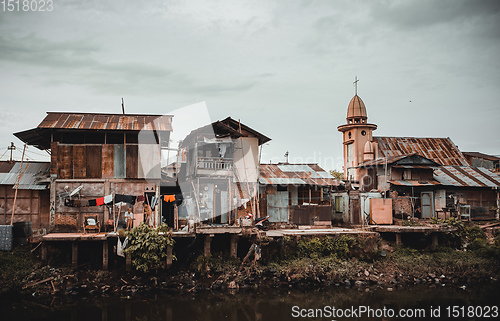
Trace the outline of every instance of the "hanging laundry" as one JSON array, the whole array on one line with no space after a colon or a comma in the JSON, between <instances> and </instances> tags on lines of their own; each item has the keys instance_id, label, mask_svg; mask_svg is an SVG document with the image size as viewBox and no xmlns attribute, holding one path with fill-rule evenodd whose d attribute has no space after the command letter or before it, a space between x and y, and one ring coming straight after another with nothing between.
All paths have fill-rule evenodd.
<instances>
[{"instance_id":1,"label":"hanging laundry","mask_svg":"<svg viewBox=\"0 0 500 321\"><path fill-rule=\"evenodd\" d=\"M87 200L80 200L81 204L80 206L82 207L86 207L89 206L88 203L89 205L89 201Z\"/></svg>"},{"instance_id":2,"label":"hanging laundry","mask_svg":"<svg viewBox=\"0 0 500 321\"><path fill-rule=\"evenodd\" d=\"M179 206L180 205L182 204L183 200L183 195L181 194L175 194L175 205Z\"/></svg>"},{"instance_id":3,"label":"hanging laundry","mask_svg":"<svg viewBox=\"0 0 500 321\"><path fill-rule=\"evenodd\" d=\"M115 203L120 202L125 202L130 204L133 205L135 204L136 200L137 197L135 196L129 195L115 194Z\"/></svg>"},{"instance_id":4,"label":"hanging laundry","mask_svg":"<svg viewBox=\"0 0 500 321\"><path fill-rule=\"evenodd\" d=\"M113 196L111 193L110 195L106 195L104 198L104 203L107 204L111 204L113 201Z\"/></svg>"},{"instance_id":5,"label":"hanging laundry","mask_svg":"<svg viewBox=\"0 0 500 321\"><path fill-rule=\"evenodd\" d=\"M118 236L117 247L117 255L123 257L125 257L124 253L123 255L123 250L127 247L128 243L128 237L125 238L122 244L122 242L121 242L119 237Z\"/></svg>"},{"instance_id":6,"label":"hanging laundry","mask_svg":"<svg viewBox=\"0 0 500 321\"><path fill-rule=\"evenodd\" d=\"M64 201L64 205L68 207L74 207L74 200L66 199Z\"/></svg>"},{"instance_id":7,"label":"hanging laundry","mask_svg":"<svg viewBox=\"0 0 500 321\"><path fill-rule=\"evenodd\" d=\"M167 202L174 202L176 200L175 195L164 195L164 201Z\"/></svg>"},{"instance_id":8,"label":"hanging laundry","mask_svg":"<svg viewBox=\"0 0 500 321\"><path fill-rule=\"evenodd\" d=\"M91 199L93 200L88 200L88 206L97 206L96 199Z\"/></svg>"},{"instance_id":9,"label":"hanging laundry","mask_svg":"<svg viewBox=\"0 0 500 321\"><path fill-rule=\"evenodd\" d=\"M145 200L145 199L144 195L139 195L138 197L137 195L136 202L144 202Z\"/></svg>"},{"instance_id":10,"label":"hanging laundry","mask_svg":"<svg viewBox=\"0 0 500 321\"><path fill-rule=\"evenodd\" d=\"M152 210L154 210L156 205L157 205L159 198L158 198L155 196L154 195L151 199L151 203L150 206Z\"/></svg>"},{"instance_id":11,"label":"hanging laundry","mask_svg":"<svg viewBox=\"0 0 500 321\"><path fill-rule=\"evenodd\" d=\"M81 207L81 201L79 200L73 200L73 206L79 208L77 207Z\"/></svg>"},{"instance_id":12,"label":"hanging laundry","mask_svg":"<svg viewBox=\"0 0 500 321\"><path fill-rule=\"evenodd\" d=\"M96 199L96 206L100 206L104 204L104 197L103 197Z\"/></svg>"}]
</instances>

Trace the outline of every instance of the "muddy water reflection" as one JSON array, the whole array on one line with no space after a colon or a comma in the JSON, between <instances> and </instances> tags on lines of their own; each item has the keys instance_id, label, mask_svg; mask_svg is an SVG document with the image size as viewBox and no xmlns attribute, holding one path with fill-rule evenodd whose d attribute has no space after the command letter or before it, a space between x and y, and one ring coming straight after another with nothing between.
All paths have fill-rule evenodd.
<instances>
[{"instance_id":1,"label":"muddy water reflection","mask_svg":"<svg viewBox=\"0 0 500 321\"><path fill-rule=\"evenodd\" d=\"M2 320L64 320L85 321L90 320L115 321L182 320L214 321L218 320L316 320L403 320L411 318L368 318L365 312L364 317L352 318L340 317L334 318L330 315L294 319L293 315L306 315L312 312L308 309L323 309L323 313L328 314L327 310L331 311L331 306L337 309L349 309L353 307L366 306L372 309L393 309L397 312L401 309L422 309L426 315L415 319L439 319L430 317L430 310L441 306L441 318L446 316L446 307L452 305L457 306L500 305L498 300L500 290L492 287L466 290L436 287L432 288L422 286L399 289L393 291L381 290L370 291L341 288L334 288L330 290L288 291L261 291L226 293L207 293L187 295L157 295L146 297L122 298L94 298L90 297L58 299L48 302L37 300L17 300L10 303L4 300L1 304ZM474 318L463 318L469 320L474 320Z\"/></svg>"}]
</instances>

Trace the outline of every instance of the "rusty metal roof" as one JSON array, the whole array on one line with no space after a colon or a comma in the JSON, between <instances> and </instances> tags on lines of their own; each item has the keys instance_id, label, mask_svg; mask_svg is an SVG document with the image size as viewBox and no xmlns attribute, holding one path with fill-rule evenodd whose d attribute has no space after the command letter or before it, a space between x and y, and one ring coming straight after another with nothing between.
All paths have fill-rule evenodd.
<instances>
[{"instance_id":1,"label":"rusty metal roof","mask_svg":"<svg viewBox=\"0 0 500 321\"><path fill-rule=\"evenodd\" d=\"M434 161L424 157L416 153L405 155L391 156L367 161L358 166L359 168L365 167L380 166L384 166L386 163L392 167L399 168L417 168L424 169L432 167L440 166L440 164Z\"/></svg>"},{"instance_id":2,"label":"rusty metal roof","mask_svg":"<svg viewBox=\"0 0 500 321\"><path fill-rule=\"evenodd\" d=\"M467 160L450 138L425 138L403 137L373 137L378 144L379 157L388 157L406 155L415 153L432 160L442 165L466 166L470 165Z\"/></svg>"},{"instance_id":3,"label":"rusty metal roof","mask_svg":"<svg viewBox=\"0 0 500 321\"><path fill-rule=\"evenodd\" d=\"M22 175L19 184L19 189L34 190L42 190L47 189L48 181L45 179L48 179L50 170L50 162L23 162L21 171ZM14 189L19 175L19 171L21 166L21 162L8 163L12 165L10 171L0 173L0 185L12 185ZM0 167L4 167L6 162L1 162L2 164Z\"/></svg>"},{"instance_id":4,"label":"rusty metal roof","mask_svg":"<svg viewBox=\"0 0 500 321\"><path fill-rule=\"evenodd\" d=\"M491 155L484 154L479 152L462 152L466 157L470 157L484 159L492 161L500 161L500 157L495 156Z\"/></svg>"},{"instance_id":5,"label":"rusty metal roof","mask_svg":"<svg viewBox=\"0 0 500 321\"><path fill-rule=\"evenodd\" d=\"M260 172L259 183L266 185L307 185L330 186L337 186L341 184L341 181L333 178L333 176L324 170L317 164L260 164Z\"/></svg>"},{"instance_id":6,"label":"rusty metal roof","mask_svg":"<svg viewBox=\"0 0 500 321\"><path fill-rule=\"evenodd\" d=\"M137 132L142 130L149 131L172 131L172 126L171 122L173 116L169 115L148 115L116 114L75 113L47 112L47 115L38 126L38 127L20 132L14 133L14 135L27 144L32 145L40 149L50 149L52 131L57 130L100 131L133 131Z\"/></svg>"},{"instance_id":7,"label":"rusty metal roof","mask_svg":"<svg viewBox=\"0 0 500 321\"><path fill-rule=\"evenodd\" d=\"M415 187L420 186L428 186L441 185L441 183L437 181L433 180L429 181L417 180L389 180L388 182L394 185L403 186L411 186Z\"/></svg>"},{"instance_id":8,"label":"rusty metal roof","mask_svg":"<svg viewBox=\"0 0 500 321\"><path fill-rule=\"evenodd\" d=\"M38 126L38 128L68 129L101 130L114 130L137 131L144 130L167 131L172 131L171 121L173 116L151 115L114 114L75 113L47 112L47 116Z\"/></svg>"},{"instance_id":9,"label":"rusty metal roof","mask_svg":"<svg viewBox=\"0 0 500 321\"><path fill-rule=\"evenodd\" d=\"M216 121L212 123L196 129L190 132L183 140L179 146L186 146L193 145L197 136L201 136L209 138L230 137L235 139L241 137L249 137L253 136L258 138L259 145L261 145L271 140L271 139L246 125L229 117L228 117L221 121Z\"/></svg>"},{"instance_id":10,"label":"rusty metal roof","mask_svg":"<svg viewBox=\"0 0 500 321\"><path fill-rule=\"evenodd\" d=\"M479 167L461 166L442 166L434 170L434 179L443 184L441 185L463 187L479 187L500 188L500 175L496 174L484 168Z\"/></svg>"}]
</instances>

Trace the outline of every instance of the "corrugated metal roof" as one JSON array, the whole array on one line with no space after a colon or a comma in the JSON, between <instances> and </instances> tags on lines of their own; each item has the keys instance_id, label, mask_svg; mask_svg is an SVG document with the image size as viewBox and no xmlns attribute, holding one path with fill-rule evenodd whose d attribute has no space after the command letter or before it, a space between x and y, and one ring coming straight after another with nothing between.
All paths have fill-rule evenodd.
<instances>
[{"instance_id":1,"label":"corrugated metal roof","mask_svg":"<svg viewBox=\"0 0 500 321\"><path fill-rule=\"evenodd\" d=\"M434 179L443 184L441 185L463 187L488 187L492 188L496 187L500 187L500 175L494 173L484 168L479 167L457 166L442 166L434 170Z\"/></svg>"},{"instance_id":2,"label":"corrugated metal roof","mask_svg":"<svg viewBox=\"0 0 500 321\"><path fill-rule=\"evenodd\" d=\"M24 162L22 166L22 174L21 178L19 182L19 189L36 190L43 190L47 188L47 184L39 184L40 179L47 178L49 177L50 167L50 162ZM0 173L0 185L12 185L14 189L17 181L21 164L20 162L15 162L11 169L8 173Z\"/></svg>"},{"instance_id":3,"label":"corrugated metal roof","mask_svg":"<svg viewBox=\"0 0 500 321\"><path fill-rule=\"evenodd\" d=\"M136 131L145 130L168 131L172 131L172 123L171 125L172 116L168 115L147 115L115 114L72 113L47 112L47 116L38 126L38 128L67 129L84 129L107 130L119 130Z\"/></svg>"},{"instance_id":4,"label":"corrugated metal roof","mask_svg":"<svg viewBox=\"0 0 500 321\"><path fill-rule=\"evenodd\" d=\"M287 164L284 164L276 166L283 172L309 172L313 171L312 168L307 165L301 165Z\"/></svg>"},{"instance_id":5,"label":"corrugated metal roof","mask_svg":"<svg viewBox=\"0 0 500 321\"><path fill-rule=\"evenodd\" d=\"M381 158L376 159L363 162L359 167L365 167L374 166L385 165L386 161L388 163L386 164L391 164L408 156L409 155L400 155L398 156L392 156Z\"/></svg>"},{"instance_id":6,"label":"corrugated metal roof","mask_svg":"<svg viewBox=\"0 0 500 321\"><path fill-rule=\"evenodd\" d=\"M316 164L260 164L260 172L259 183L267 185L307 185L330 186L337 186L341 184L341 181L334 179L331 175Z\"/></svg>"},{"instance_id":7,"label":"corrugated metal roof","mask_svg":"<svg viewBox=\"0 0 500 321\"><path fill-rule=\"evenodd\" d=\"M361 167L384 166L386 163L392 167L397 168L415 168L426 169L438 166L440 166L440 164L432 160L426 158L416 153L412 153L412 154L396 156L391 156L368 161L367 161L358 166Z\"/></svg>"},{"instance_id":8,"label":"corrugated metal roof","mask_svg":"<svg viewBox=\"0 0 500 321\"><path fill-rule=\"evenodd\" d=\"M387 182L389 182L394 185L403 186L428 186L441 185L440 182L432 180L433 181L427 181L407 180L391 180Z\"/></svg>"},{"instance_id":9,"label":"corrugated metal roof","mask_svg":"<svg viewBox=\"0 0 500 321\"><path fill-rule=\"evenodd\" d=\"M403 137L373 137L378 144L378 148L380 157L388 157L406 155L415 153L439 163L442 165L465 166L469 165L465 157L451 140L450 138L425 138Z\"/></svg>"},{"instance_id":10,"label":"corrugated metal roof","mask_svg":"<svg viewBox=\"0 0 500 321\"><path fill-rule=\"evenodd\" d=\"M489 155L478 152L461 152L466 156L477 158L484 159L492 161L500 161L500 157L495 156L493 155Z\"/></svg>"}]
</instances>

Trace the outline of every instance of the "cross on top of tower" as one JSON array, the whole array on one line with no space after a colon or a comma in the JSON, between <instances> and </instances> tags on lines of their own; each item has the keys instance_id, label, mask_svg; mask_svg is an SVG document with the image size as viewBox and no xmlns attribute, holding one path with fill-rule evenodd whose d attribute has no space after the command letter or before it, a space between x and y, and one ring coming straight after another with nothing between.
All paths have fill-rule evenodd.
<instances>
[{"instance_id":1,"label":"cross on top of tower","mask_svg":"<svg viewBox=\"0 0 500 321\"><path fill-rule=\"evenodd\" d=\"M353 83L355 88L355 95L357 95L357 83L359 82L359 78L358 80L356 75L355 80Z\"/></svg>"}]
</instances>

